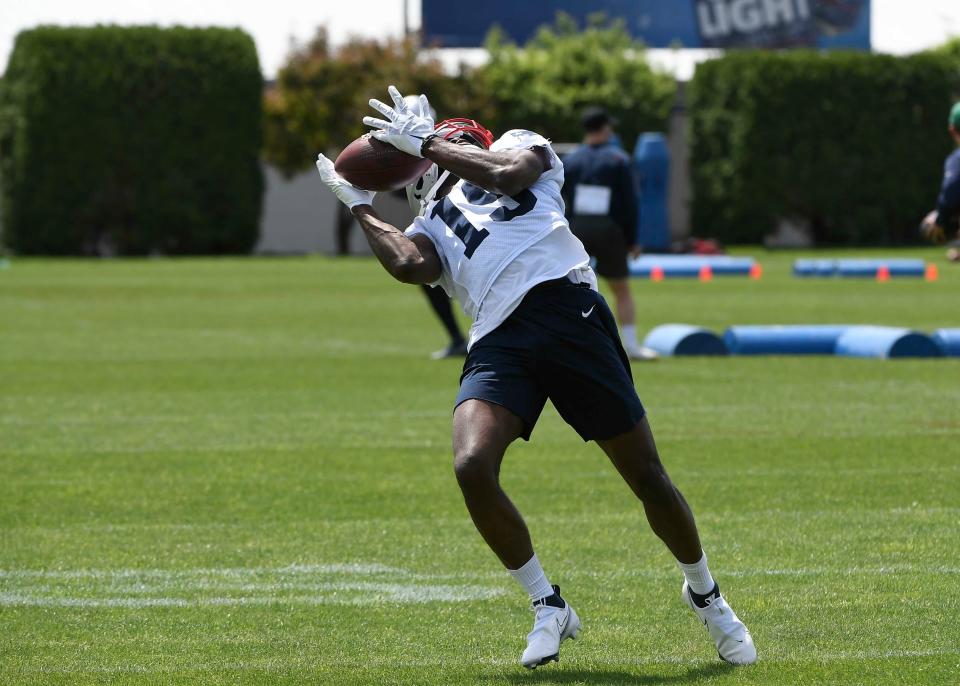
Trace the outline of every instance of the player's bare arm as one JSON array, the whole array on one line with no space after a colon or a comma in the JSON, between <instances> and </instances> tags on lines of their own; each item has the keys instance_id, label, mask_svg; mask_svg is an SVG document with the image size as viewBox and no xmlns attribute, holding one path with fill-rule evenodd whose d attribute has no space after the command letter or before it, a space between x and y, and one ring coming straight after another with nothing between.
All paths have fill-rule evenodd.
<instances>
[{"instance_id":1,"label":"player's bare arm","mask_svg":"<svg viewBox=\"0 0 960 686\"><path fill-rule=\"evenodd\" d=\"M375 193L353 186L337 173L331 160L320 154L315 164L323 181L342 203L346 205L356 217L373 252L389 274L401 282L415 284L433 283L441 276L440 258L429 238L422 236L406 237L401 230L382 219L371 206Z\"/></svg>"},{"instance_id":2,"label":"player's bare arm","mask_svg":"<svg viewBox=\"0 0 960 686\"><path fill-rule=\"evenodd\" d=\"M503 195L512 196L533 185L548 167L549 161L546 151L541 148L501 151L497 152L445 140L435 136L427 139L421 147L422 155L436 163L439 167L488 191Z\"/></svg>"},{"instance_id":3,"label":"player's bare arm","mask_svg":"<svg viewBox=\"0 0 960 686\"><path fill-rule=\"evenodd\" d=\"M388 92L393 102L394 108L376 99L371 99L368 104L385 118L364 117L364 123L374 129L373 136L411 155L430 159L441 168L490 192L512 196L531 186L550 165L548 153L541 149L492 151L474 146L464 145L438 137L435 132L433 120L418 113L430 111L424 95L418 112L409 108L395 87L390 85Z\"/></svg>"},{"instance_id":4,"label":"player's bare arm","mask_svg":"<svg viewBox=\"0 0 960 686\"><path fill-rule=\"evenodd\" d=\"M431 240L423 235L406 236L401 230L382 219L369 204L361 204L350 209L357 219L374 254L389 274L399 281L412 284L424 284L436 282L441 277L441 266L440 259Z\"/></svg>"}]
</instances>

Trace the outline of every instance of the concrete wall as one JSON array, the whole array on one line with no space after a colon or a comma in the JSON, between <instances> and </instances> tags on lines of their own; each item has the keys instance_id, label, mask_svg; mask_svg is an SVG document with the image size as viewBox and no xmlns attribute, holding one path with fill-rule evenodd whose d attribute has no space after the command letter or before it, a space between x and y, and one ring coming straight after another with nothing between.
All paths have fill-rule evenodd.
<instances>
[{"instance_id":1,"label":"concrete wall","mask_svg":"<svg viewBox=\"0 0 960 686\"><path fill-rule=\"evenodd\" d=\"M274 167L264 166L265 192L260 239L254 251L258 253L296 253L333 252L334 246L332 229L337 207L337 200L322 184L316 171L302 173L286 180Z\"/></svg>"},{"instance_id":2,"label":"concrete wall","mask_svg":"<svg viewBox=\"0 0 960 686\"><path fill-rule=\"evenodd\" d=\"M265 192L260 240L253 251L257 254L290 254L317 253L336 254L338 250L336 237L339 202L322 183L316 170L308 170L286 180L275 168L264 166ZM389 193L378 193L373 204L384 219L402 228L409 224L413 215L405 199ZM370 250L358 225L354 221L348 235L348 253L353 254L370 254Z\"/></svg>"}]
</instances>

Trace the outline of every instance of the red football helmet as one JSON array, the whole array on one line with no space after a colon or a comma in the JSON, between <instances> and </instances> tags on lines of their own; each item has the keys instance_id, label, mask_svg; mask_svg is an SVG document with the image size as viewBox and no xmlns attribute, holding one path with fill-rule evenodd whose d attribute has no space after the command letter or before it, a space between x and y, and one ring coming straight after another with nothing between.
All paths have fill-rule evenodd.
<instances>
[{"instance_id":1,"label":"red football helmet","mask_svg":"<svg viewBox=\"0 0 960 686\"><path fill-rule=\"evenodd\" d=\"M460 118L450 118L435 125L435 133L446 140L452 140L462 136L488 150L494 141L493 134L482 125L472 119Z\"/></svg>"},{"instance_id":2,"label":"red football helmet","mask_svg":"<svg viewBox=\"0 0 960 686\"><path fill-rule=\"evenodd\" d=\"M485 149L489 149L493 142L493 135L490 131L474 120L462 118L453 118L442 121L435 126L435 134L445 140L454 140L462 137ZM441 171L437 165L433 164L415 183L406 187L407 196L411 209L415 212L422 212L427 203L433 198L435 186L441 179L445 179L448 172Z\"/></svg>"}]
</instances>

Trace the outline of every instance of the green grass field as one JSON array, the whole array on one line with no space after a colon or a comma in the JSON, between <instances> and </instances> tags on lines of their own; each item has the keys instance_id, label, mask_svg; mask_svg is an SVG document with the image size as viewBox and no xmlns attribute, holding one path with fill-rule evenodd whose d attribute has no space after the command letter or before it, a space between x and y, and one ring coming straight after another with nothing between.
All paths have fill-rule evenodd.
<instances>
[{"instance_id":1,"label":"green grass field","mask_svg":"<svg viewBox=\"0 0 960 686\"><path fill-rule=\"evenodd\" d=\"M640 508L596 446L582 443L549 406L529 443L514 446L504 464L503 483L528 520L541 560L584 620L582 640L564 645L560 663L529 673L517 664L532 618L525 599L471 526L450 467L450 416L460 364L426 359L444 340L419 291L393 283L372 260L307 258L127 261L15 261L0 273L0 684L234 684L957 684L960 680L958 519L960 515L960 360L884 361L825 358L672 359L633 368L665 463L696 512L714 573L755 637L761 662L735 670L720 663L703 628L679 599L681 577L668 553L647 527ZM908 252L940 261L941 281L799 281L788 275L793 255L756 252L766 268L763 280L635 282L641 328L679 320L719 328L736 323L877 323L930 329L960 325L960 266L946 265L937 251Z\"/></svg>"}]
</instances>

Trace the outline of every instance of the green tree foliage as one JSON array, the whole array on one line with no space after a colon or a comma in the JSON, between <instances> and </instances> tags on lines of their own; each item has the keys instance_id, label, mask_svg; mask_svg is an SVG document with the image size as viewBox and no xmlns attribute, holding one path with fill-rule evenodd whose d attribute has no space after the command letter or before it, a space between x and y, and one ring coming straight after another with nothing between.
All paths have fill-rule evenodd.
<instances>
[{"instance_id":1,"label":"green tree foliage","mask_svg":"<svg viewBox=\"0 0 960 686\"><path fill-rule=\"evenodd\" d=\"M915 240L917 222L934 203L944 159L951 146L943 124L958 83L958 72L945 57L927 54L904 57L842 52L828 53L800 52L774 53L749 51L732 53L699 66L689 89L691 164L694 200L691 214L695 231L716 236L731 242L758 242L784 218L809 223L818 242L840 244L894 244Z\"/></svg>"},{"instance_id":2,"label":"green tree foliage","mask_svg":"<svg viewBox=\"0 0 960 686\"><path fill-rule=\"evenodd\" d=\"M506 41L501 32L494 30L488 38L486 45L491 60L482 70L484 84L494 112L489 125L499 133L514 127L532 129L558 141L577 141L583 137L578 117L588 105L603 105L620 121L618 130L626 146L631 148L639 133L646 131L665 131L676 88L674 78L654 71L646 61L643 43L631 38L620 21L608 22L601 16L594 16L587 27L581 31L573 19L561 13L552 27L544 27L522 48Z\"/></svg>"},{"instance_id":3,"label":"green tree foliage","mask_svg":"<svg viewBox=\"0 0 960 686\"><path fill-rule=\"evenodd\" d=\"M20 254L94 254L106 249L123 254L248 252L258 237L262 189L260 166L262 82L254 42L241 30L102 26L91 28L42 27L19 33L0 92L0 181L2 185L4 241Z\"/></svg>"},{"instance_id":4,"label":"green tree foliage","mask_svg":"<svg viewBox=\"0 0 960 686\"><path fill-rule=\"evenodd\" d=\"M951 58L955 64L960 65L960 37L949 40L931 51L931 52Z\"/></svg>"},{"instance_id":5,"label":"green tree foliage","mask_svg":"<svg viewBox=\"0 0 960 686\"><path fill-rule=\"evenodd\" d=\"M376 98L389 103L386 87L394 83L403 94L426 93L440 120L448 117L467 116L479 117L483 109L479 102L480 94L470 72L463 67L457 75L446 76L439 60L419 57L413 40L391 40L383 41L355 38L338 47L331 46L326 30L321 28L310 42L292 51L286 64L279 73L275 87L269 90L266 97L265 155L267 160L288 174L310 167L319 152L334 152L369 130L361 123L364 115L377 115L368 105L369 98Z\"/></svg>"}]
</instances>

